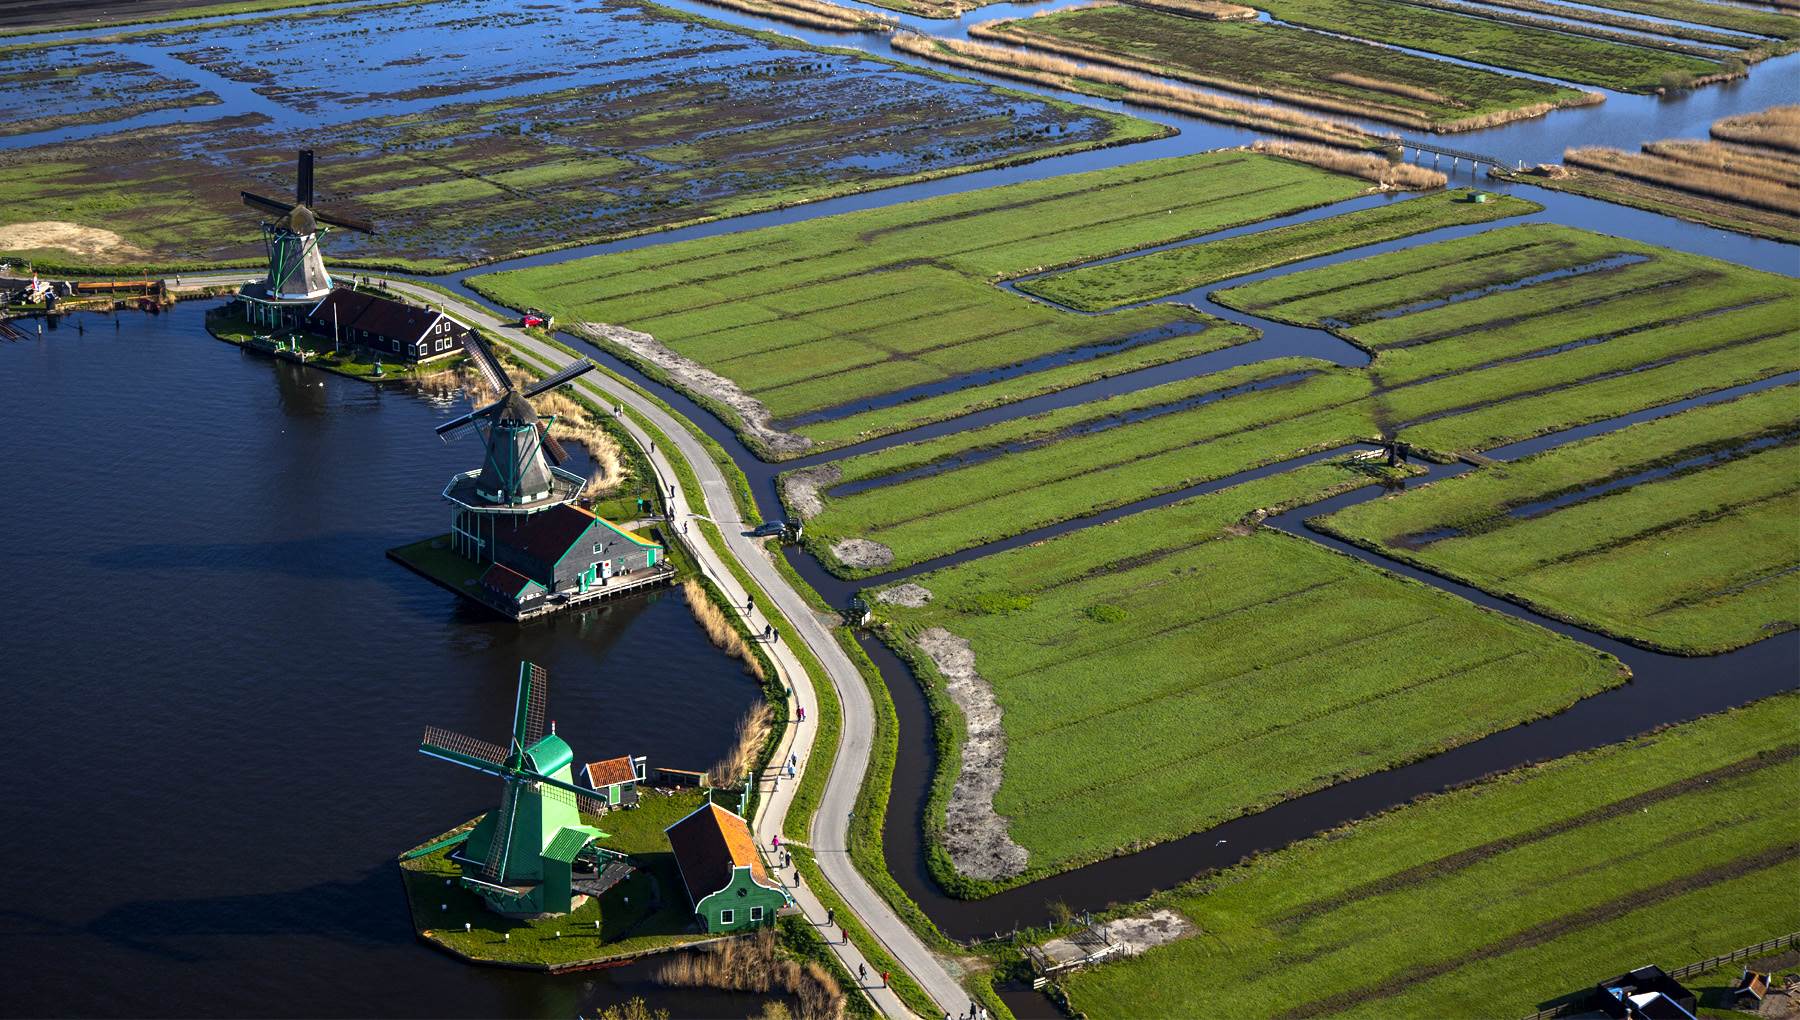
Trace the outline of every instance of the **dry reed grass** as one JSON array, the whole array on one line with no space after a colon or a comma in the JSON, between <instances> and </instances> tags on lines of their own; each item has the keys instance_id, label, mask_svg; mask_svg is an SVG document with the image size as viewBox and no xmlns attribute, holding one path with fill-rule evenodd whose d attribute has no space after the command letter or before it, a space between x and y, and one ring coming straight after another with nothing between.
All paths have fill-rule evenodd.
<instances>
[{"instance_id":1,"label":"dry reed grass","mask_svg":"<svg viewBox=\"0 0 1800 1020\"><path fill-rule=\"evenodd\" d=\"M708 775L710 784L716 788L728 788L736 786L742 778L754 768L772 726L773 714L767 702L759 702L740 719L735 740L727 755L710 769Z\"/></svg>"},{"instance_id":2,"label":"dry reed grass","mask_svg":"<svg viewBox=\"0 0 1800 1020\"><path fill-rule=\"evenodd\" d=\"M845 994L830 973L816 961L798 962L782 955L774 932L766 928L753 935L675 958L657 970L657 980L666 985L715 988L764 993L779 991L794 995L799 999L799 1016L805 1020L842 1020L845 1008Z\"/></svg>"},{"instance_id":3,"label":"dry reed grass","mask_svg":"<svg viewBox=\"0 0 1800 1020\"><path fill-rule=\"evenodd\" d=\"M1127 2L1143 7L1161 10L1206 20L1217 21L1250 20L1257 18L1258 14L1255 8L1216 0L1127 0Z\"/></svg>"},{"instance_id":4,"label":"dry reed grass","mask_svg":"<svg viewBox=\"0 0 1800 1020\"><path fill-rule=\"evenodd\" d=\"M1710 131L1712 138L1792 153L1800 153L1800 105L1780 105L1762 111L1726 117L1712 123Z\"/></svg>"},{"instance_id":5,"label":"dry reed grass","mask_svg":"<svg viewBox=\"0 0 1800 1020\"><path fill-rule=\"evenodd\" d=\"M1456 107L1465 107L1465 104L1441 93L1421 87L1345 72L1335 72L1327 76L1329 80L1356 87Z\"/></svg>"},{"instance_id":6,"label":"dry reed grass","mask_svg":"<svg viewBox=\"0 0 1800 1020\"><path fill-rule=\"evenodd\" d=\"M1636 180L1750 207L1792 215L1800 215L1800 189L1737 173L1717 171L1648 154L1636 154L1603 147L1585 147L1567 150L1564 155L1564 164Z\"/></svg>"},{"instance_id":7,"label":"dry reed grass","mask_svg":"<svg viewBox=\"0 0 1800 1020\"><path fill-rule=\"evenodd\" d=\"M690 579L683 583L683 592L695 617L714 646L743 662L747 671L760 681L766 678L761 662L722 609L708 597L705 587L698 580Z\"/></svg>"},{"instance_id":8,"label":"dry reed grass","mask_svg":"<svg viewBox=\"0 0 1800 1020\"><path fill-rule=\"evenodd\" d=\"M996 45L948 39L936 39L914 33L899 33L891 39L894 48L954 65L1081 92L1075 80L1080 79L1120 89L1123 102L1186 113L1210 120L1330 143L1357 146L1377 139L1354 125L1329 120L1278 107L1217 96L1170 84L1138 74ZM969 29L975 35L979 25Z\"/></svg>"},{"instance_id":9,"label":"dry reed grass","mask_svg":"<svg viewBox=\"0 0 1800 1020\"><path fill-rule=\"evenodd\" d=\"M1800 185L1800 161L1765 151L1749 150L1717 142L1677 139L1646 143L1641 147L1645 153L1673 161L1717 171L1763 179L1775 184L1790 186Z\"/></svg>"},{"instance_id":10,"label":"dry reed grass","mask_svg":"<svg viewBox=\"0 0 1800 1020\"><path fill-rule=\"evenodd\" d=\"M899 26L897 20L889 16L866 12L821 0L704 0L708 3L748 13L761 15L808 27L848 31L891 32Z\"/></svg>"},{"instance_id":11,"label":"dry reed grass","mask_svg":"<svg viewBox=\"0 0 1800 1020\"><path fill-rule=\"evenodd\" d=\"M1375 154L1347 151L1319 145L1282 141L1260 140L1250 146L1251 150L1303 162L1326 169L1358 176L1375 182L1387 190L1424 190L1445 186L1448 177L1441 172L1402 162L1397 163Z\"/></svg>"}]
</instances>

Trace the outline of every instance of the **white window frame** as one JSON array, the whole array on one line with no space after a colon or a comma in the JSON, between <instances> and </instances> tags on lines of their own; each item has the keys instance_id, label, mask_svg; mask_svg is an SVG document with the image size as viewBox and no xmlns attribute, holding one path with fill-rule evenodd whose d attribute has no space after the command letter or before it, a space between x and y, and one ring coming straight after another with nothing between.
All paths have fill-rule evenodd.
<instances>
[{"instance_id":1,"label":"white window frame","mask_svg":"<svg viewBox=\"0 0 1800 1020\"><path fill-rule=\"evenodd\" d=\"M763 919L763 906L752 906L750 909L750 921L757 922Z\"/></svg>"},{"instance_id":2,"label":"white window frame","mask_svg":"<svg viewBox=\"0 0 1800 1020\"><path fill-rule=\"evenodd\" d=\"M735 923L735 912L733 908L723 908L720 912L720 925L727 925Z\"/></svg>"}]
</instances>

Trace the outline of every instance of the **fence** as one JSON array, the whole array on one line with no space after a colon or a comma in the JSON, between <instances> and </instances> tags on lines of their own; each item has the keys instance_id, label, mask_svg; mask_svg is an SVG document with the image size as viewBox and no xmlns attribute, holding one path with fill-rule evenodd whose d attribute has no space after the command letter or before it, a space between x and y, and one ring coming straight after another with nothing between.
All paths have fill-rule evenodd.
<instances>
[{"instance_id":1,"label":"fence","mask_svg":"<svg viewBox=\"0 0 1800 1020\"><path fill-rule=\"evenodd\" d=\"M1679 980L1720 966L1790 948L1800 945L1800 932L1795 932L1677 968L1667 973L1672 979ZM1527 1016L1522 1020L1547 1020L1583 1010L1585 996L1545 1009Z\"/></svg>"}]
</instances>

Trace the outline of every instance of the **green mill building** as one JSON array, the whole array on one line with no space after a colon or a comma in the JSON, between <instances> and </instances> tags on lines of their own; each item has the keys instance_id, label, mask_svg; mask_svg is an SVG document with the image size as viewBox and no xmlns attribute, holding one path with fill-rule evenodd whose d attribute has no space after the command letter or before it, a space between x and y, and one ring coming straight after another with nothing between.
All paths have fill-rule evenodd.
<instances>
[{"instance_id":1,"label":"green mill building","mask_svg":"<svg viewBox=\"0 0 1800 1020\"><path fill-rule=\"evenodd\" d=\"M704 931L721 934L773 925L777 912L792 902L786 891L767 873L745 818L709 802L665 830L697 920Z\"/></svg>"}]
</instances>

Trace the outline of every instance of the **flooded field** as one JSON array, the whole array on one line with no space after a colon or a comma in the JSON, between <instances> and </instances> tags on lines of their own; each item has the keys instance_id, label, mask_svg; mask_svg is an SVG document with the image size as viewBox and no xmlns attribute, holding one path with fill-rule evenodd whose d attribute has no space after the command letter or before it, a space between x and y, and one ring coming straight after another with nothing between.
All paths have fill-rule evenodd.
<instances>
[{"instance_id":1,"label":"flooded field","mask_svg":"<svg viewBox=\"0 0 1800 1020\"><path fill-rule=\"evenodd\" d=\"M451 8L429 3L294 12L226 25L138 29L87 40L0 49L0 74L50 90L55 67L96 85L61 87L54 124L24 124L0 154L0 224L54 221L108 229L145 253L112 260L191 264L255 257L260 247L255 217L237 203L240 188L283 195L292 187L292 150L309 145L319 152L319 202L327 209L376 221L376 237L337 235L327 245L332 256L439 269L988 164L1156 133L1163 129L1121 117L734 28L658 6L621 0L517 6L490 1ZM117 106L112 97L129 73L152 77L168 95L140 100L155 109ZM22 251L59 264L80 260L64 248Z\"/></svg>"}]
</instances>

